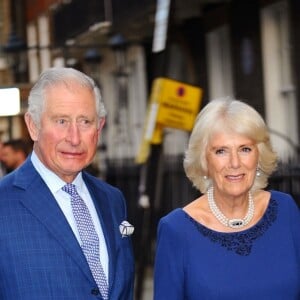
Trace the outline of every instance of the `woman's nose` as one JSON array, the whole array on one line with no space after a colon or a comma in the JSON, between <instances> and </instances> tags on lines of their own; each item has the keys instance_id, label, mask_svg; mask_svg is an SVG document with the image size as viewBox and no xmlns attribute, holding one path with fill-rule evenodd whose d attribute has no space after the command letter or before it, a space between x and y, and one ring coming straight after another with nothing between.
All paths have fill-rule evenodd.
<instances>
[{"instance_id":1,"label":"woman's nose","mask_svg":"<svg viewBox=\"0 0 300 300\"><path fill-rule=\"evenodd\" d=\"M230 156L230 164L232 168L236 168L240 167L240 159L238 153L234 152L232 152Z\"/></svg>"}]
</instances>

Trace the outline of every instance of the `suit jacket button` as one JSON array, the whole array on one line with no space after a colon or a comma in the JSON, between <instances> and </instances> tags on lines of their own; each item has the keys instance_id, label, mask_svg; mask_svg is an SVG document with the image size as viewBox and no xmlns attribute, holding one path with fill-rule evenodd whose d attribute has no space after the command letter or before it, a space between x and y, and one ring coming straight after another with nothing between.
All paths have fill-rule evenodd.
<instances>
[{"instance_id":1,"label":"suit jacket button","mask_svg":"<svg viewBox=\"0 0 300 300\"><path fill-rule=\"evenodd\" d=\"M91 294L94 295L99 295L100 293L99 289L98 288L94 288L91 290Z\"/></svg>"}]
</instances>

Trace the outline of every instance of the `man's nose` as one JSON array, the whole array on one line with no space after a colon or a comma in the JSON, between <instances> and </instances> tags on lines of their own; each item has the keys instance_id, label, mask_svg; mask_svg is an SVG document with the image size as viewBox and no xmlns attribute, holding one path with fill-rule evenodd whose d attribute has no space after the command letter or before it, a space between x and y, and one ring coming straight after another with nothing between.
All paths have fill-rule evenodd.
<instances>
[{"instance_id":1,"label":"man's nose","mask_svg":"<svg viewBox=\"0 0 300 300\"><path fill-rule=\"evenodd\" d=\"M68 128L67 137L67 141L71 143L72 145L76 145L79 144L80 140L80 131L77 124L75 123L71 124L70 125Z\"/></svg>"}]
</instances>

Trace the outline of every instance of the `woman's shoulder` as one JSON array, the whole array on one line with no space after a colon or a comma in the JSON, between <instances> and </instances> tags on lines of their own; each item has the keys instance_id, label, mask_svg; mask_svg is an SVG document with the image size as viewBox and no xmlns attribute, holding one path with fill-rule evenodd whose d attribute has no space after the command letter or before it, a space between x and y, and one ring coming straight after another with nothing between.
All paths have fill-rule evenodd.
<instances>
[{"instance_id":1,"label":"woman's shoulder","mask_svg":"<svg viewBox=\"0 0 300 300\"><path fill-rule=\"evenodd\" d=\"M173 232L177 234L181 231L185 231L186 225L186 219L187 221L186 214L182 208L176 208L161 218L159 221L158 231L162 231Z\"/></svg>"},{"instance_id":2,"label":"woman's shoulder","mask_svg":"<svg viewBox=\"0 0 300 300\"><path fill-rule=\"evenodd\" d=\"M175 224L179 220L184 216L184 212L182 208L175 208L160 219L160 222L163 223L169 223L171 224L175 222Z\"/></svg>"},{"instance_id":3,"label":"woman's shoulder","mask_svg":"<svg viewBox=\"0 0 300 300\"><path fill-rule=\"evenodd\" d=\"M279 207L283 208L281 209L286 209L290 211L290 210L299 212L299 207L296 201L291 194L275 190L270 190L271 196L271 200L275 201Z\"/></svg>"},{"instance_id":4,"label":"woman's shoulder","mask_svg":"<svg viewBox=\"0 0 300 300\"><path fill-rule=\"evenodd\" d=\"M268 191L270 192L272 197L275 198L279 199L283 198L281 199L287 198L291 198L292 196L288 193L277 190L272 190Z\"/></svg>"},{"instance_id":5,"label":"woman's shoulder","mask_svg":"<svg viewBox=\"0 0 300 300\"><path fill-rule=\"evenodd\" d=\"M291 194L284 192L283 192L276 190L270 190L271 198L280 202L284 201L288 202L292 201L295 202L295 201Z\"/></svg>"}]
</instances>

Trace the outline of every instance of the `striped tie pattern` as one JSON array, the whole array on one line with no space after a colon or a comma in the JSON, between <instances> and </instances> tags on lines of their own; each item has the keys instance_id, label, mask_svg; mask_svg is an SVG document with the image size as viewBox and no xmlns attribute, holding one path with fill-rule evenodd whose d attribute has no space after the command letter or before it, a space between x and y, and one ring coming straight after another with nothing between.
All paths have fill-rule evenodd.
<instances>
[{"instance_id":1,"label":"striped tie pattern","mask_svg":"<svg viewBox=\"0 0 300 300\"><path fill-rule=\"evenodd\" d=\"M99 238L96 232L91 216L87 207L83 200L79 195L74 184L68 183L61 189L68 193L71 197L71 204L73 213L82 244L81 246L90 268L94 278L102 295L103 299L108 299L108 285L104 271L100 261L99 246Z\"/></svg>"}]
</instances>

